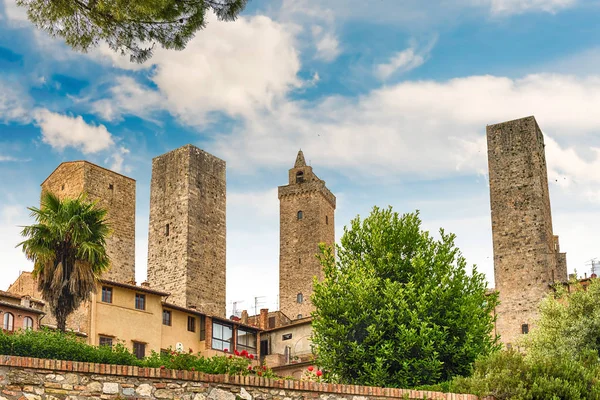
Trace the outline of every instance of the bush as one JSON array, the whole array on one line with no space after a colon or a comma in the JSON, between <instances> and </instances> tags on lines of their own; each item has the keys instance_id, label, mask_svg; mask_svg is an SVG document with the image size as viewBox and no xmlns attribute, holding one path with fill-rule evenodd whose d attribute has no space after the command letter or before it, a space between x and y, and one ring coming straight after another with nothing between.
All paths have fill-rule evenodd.
<instances>
[{"instance_id":1,"label":"bush","mask_svg":"<svg viewBox=\"0 0 600 400\"><path fill-rule=\"evenodd\" d=\"M247 375L252 374L269 378L276 377L272 370L263 365L251 365L252 357L245 352L207 358L191 352L177 352L170 350L165 353L153 353L141 361L122 344L118 343L112 346L93 346L86 344L83 340L72 333L67 333L46 329L37 331L27 330L9 334L0 330L0 354L28 357L98 363L187 370L196 371L213 374Z\"/></svg>"}]
</instances>

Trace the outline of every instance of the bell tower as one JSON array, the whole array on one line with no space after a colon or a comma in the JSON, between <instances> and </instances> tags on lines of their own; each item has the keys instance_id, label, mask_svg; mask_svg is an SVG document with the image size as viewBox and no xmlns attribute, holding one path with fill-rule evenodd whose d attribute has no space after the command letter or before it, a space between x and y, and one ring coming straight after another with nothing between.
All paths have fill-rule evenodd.
<instances>
[{"instance_id":1,"label":"bell tower","mask_svg":"<svg viewBox=\"0 0 600 400\"><path fill-rule=\"evenodd\" d=\"M327 188L324 181L320 179L314 174L311 166L307 166L301 149L298 154L293 168L289 170L287 185L278 187L278 195L280 202L280 269L279 284L280 310L291 319L298 319L310 316L314 308L310 300L313 290L313 277L322 278L321 266L316 256L319 250L319 244L324 243L331 246L335 241L335 231L334 216L336 204L336 198Z\"/></svg>"}]
</instances>

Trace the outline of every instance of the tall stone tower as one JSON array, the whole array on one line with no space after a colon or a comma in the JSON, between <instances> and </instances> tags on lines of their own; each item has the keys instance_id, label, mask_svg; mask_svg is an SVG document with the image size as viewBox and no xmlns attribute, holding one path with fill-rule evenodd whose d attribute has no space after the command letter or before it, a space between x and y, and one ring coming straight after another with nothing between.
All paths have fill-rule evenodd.
<instances>
[{"instance_id":1,"label":"tall stone tower","mask_svg":"<svg viewBox=\"0 0 600 400\"><path fill-rule=\"evenodd\" d=\"M101 276L105 279L121 282L130 282L135 280L135 212L136 184L135 180L86 161L62 162L41 185L42 192L49 191L62 199L67 197L74 198L82 193L86 194L88 200L97 201L99 205L107 209L107 220L110 225L112 233L107 240L107 250L111 263L111 268Z\"/></svg>"},{"instance_id":2,"label":"tall stone tower","mask_svg":"<svg viewBox=\"0 0 600 400\"><path fill-rule=\"evenodd\" d=\"M499 293L500 303L496 311L497 315L496 330L505 344L513 343L521 334L528 333L537 315L537 309L541 299L549 292L551 283L567 281L566 254L559 252L558 239L553 233L543 135L534 117L529 117L487 126L487 137L495 279L496 289Z\"/></svg>"},{"instance_id":3,"label":"tall stone tower","mask_svg":"<svg viewBox=\"0 0 600 400\"><path fill-rule=\"evenodd\" d=\"M193 306L202 311L212 315L224 317L226 309L226 165L224 161L192 145L187 145L152 159L148 262L148 280L151 286L170 292L169 302L184 307Z\"/></svg>"},{"instance_id":4,"label":"tall stone tower","mask_svg":"<svg viewBox=\"0 0 600 400\"><path fill-rule=\"evenodd\" d=\"M313 277L322 277L322 270L316 255L319 250L318 245L322 242L328 245L333 245L335 241L334 216L336 204L336 198L327 188L324 181L320 180L313 172L311 167L306 165L302 151L299 151L294 167L289 170L289 184L278 188L278 195L280 202L280 266L279 289L280 310L291 319L295 319L309 316L314 309L309 298L313 291Z\"/></svg>"}]
</instances>

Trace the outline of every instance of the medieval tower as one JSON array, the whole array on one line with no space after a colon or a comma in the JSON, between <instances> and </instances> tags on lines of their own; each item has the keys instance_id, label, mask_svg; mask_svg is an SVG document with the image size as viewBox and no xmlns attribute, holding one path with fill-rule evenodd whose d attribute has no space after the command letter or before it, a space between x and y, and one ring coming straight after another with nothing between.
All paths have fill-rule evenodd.
<instances>
[{"instance_id":1,"label":"medieval tower","mask_svg":"<svg viewBox=\"0 0 600 400\"><path fill-rule=\"evenodd\" d=\"M537 315L537 310L540 300L549 292L551 283L567 281L566 254L559 252L558 239L553 233L543 135L534 116L487 126L487 137L495 282L501 303L497 308L496 332L506 344L513 343L519 335L528 333Z\"/></svg>"},{"instance_id":2,"label":"medieval tower","mask_svg":"<svg viewBox=\"0 0 600 400\"><path fill-rule=\"evenodd\" d=\"M336 205L336 198L327 188L324 181L320 180L306 164L302 151L299 151L293 168L289 170L289 184L278 188L278 195L280 202L280 265L279 288L280 310L287 316L292 319L308 317L314 309L309 298L313 291L313 277L322 277L321 267L316 255L319 250L319 243L333 245L335 241L334 214Z\"/></svg>"},{"instance_id":3,"label":"medieval tower","mask_svg":"<svg viewBox=\"0 0 600 400\"><path fill-rule=\"evenodd\" d=\"M84 192L88 200L97 201L100 206L107 209L107 221L110 225L112 233L107 240L107 252L110 258L110 269L102 275L104 279L127 283L135 280L135 208L136 186L135 180L86 161L62 162L41 185L42 193L48 191L61 198L75 198Z\"/></svg>"},{"instance_id":4,"label":"medieval tower","mask_svg":"<svg viewBox=\"0 0 600 400\"><path fill-rule=\"evenodd\" d=\"M170 292L169 302L184 307L195 307L200 311L217 316L225 317L226 303L226 165L224 161L192 145L187 145L153 159L151 181L148 266L148 280L151 286Z\"/></svg>"}]
</instances>

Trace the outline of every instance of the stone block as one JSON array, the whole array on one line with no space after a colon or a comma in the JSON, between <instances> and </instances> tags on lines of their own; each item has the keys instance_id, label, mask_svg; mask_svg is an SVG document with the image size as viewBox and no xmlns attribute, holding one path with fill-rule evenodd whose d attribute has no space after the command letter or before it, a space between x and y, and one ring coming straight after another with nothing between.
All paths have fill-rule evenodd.
<instances>
[{"instance_id":1,"label":"stone block","mask_svg":"<svg viewBox=\"0 0 600 400\"><path fill-rule=\"evenodd\" d=\"M119 393L119 385L118 383L110 382L104 382L103 385L102 392L105 394L115 394Z\"/></svg>"}]
</instances>

